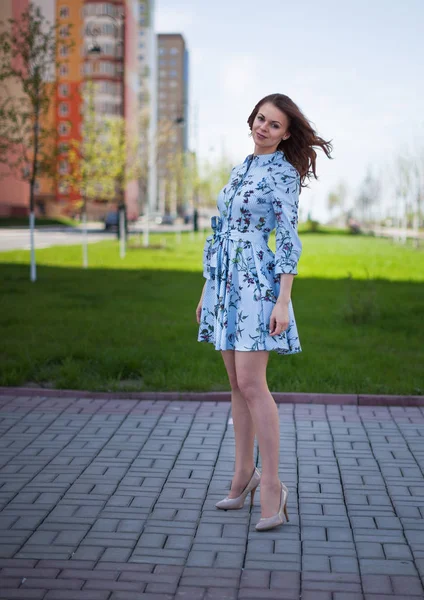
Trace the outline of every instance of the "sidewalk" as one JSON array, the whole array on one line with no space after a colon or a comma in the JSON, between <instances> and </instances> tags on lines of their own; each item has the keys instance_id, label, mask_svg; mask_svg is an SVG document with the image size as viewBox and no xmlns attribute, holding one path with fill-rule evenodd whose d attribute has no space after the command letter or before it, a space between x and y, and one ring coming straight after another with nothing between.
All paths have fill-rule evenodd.
<instances>
[{"instance_id":1,"label":"sidewalk","mask_svg":"<svg viewBox=\"0 0 424 600\"><path fill-rule=\"evenodd\" d=\"M260 516L259 493L255 497L255 507L220 512L213 504L227 493L233 472L234 444L229 402L22 397L0 396L0 599L91 600L263 600L349 600L424 599L424 406L398 407L278 403L281 432L281 478L289 487L288 513L291 521L269 532L256 532L254 527Z\"/></svg>"}]
</instances>

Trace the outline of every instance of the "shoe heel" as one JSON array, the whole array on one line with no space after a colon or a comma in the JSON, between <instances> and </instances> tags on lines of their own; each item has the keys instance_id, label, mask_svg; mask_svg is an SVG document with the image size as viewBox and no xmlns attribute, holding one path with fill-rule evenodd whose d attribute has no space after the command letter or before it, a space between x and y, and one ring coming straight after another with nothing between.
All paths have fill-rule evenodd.
<instances>
[{"instance_id":1,"label":"shoe heel","mask_svg":"<svg viewBox=\"0 0 424 600\"><path fill-rule=\"evenodd\" d=\"M253 506L254 504L254 498L255 492L257 488L257 486L251 490L251 497L250 506Z\"/></svg>"}]
</instances>

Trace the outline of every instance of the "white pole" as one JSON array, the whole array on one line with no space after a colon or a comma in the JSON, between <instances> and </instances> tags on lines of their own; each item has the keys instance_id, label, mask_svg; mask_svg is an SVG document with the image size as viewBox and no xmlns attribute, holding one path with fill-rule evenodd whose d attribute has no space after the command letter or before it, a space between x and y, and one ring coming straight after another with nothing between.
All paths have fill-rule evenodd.
<instances>
[{"instance_id":1,"label":"white pole","mask_svg":"<svg viewBox=\"0 0 424 600\"><path fill-rule=\"evenodd\" d=\"M157 196L157 180L156 159L157 147L156 149L157 131L157 38L155 30L154 11L155 13L155 0L149 0L149 30L148 34L149 40L149 65L150 111L148 153L148 190L145 214L144 240L143 244L146 248L149 244L149 226L150 212L156 208Z\"/></svg>"},{"instance_id":2,"label":"white pole","mask_svg":"<svg viewBox=\"0 0 424 600\"><path fill-rule=\"evenodd\" d=\"M30 262L30 278L31 282L35 282L37 278L36 270L35 253L34 229L35 225L35 214L32 210L30 213L30 257L31 255Z\"/></svg>"},{"instance_id":3,"label":"white pole","mask_svg":"<svg viewBox=\"0 0 424 600\"><path fill-rule=\"evenodd\" d=\"M177 181L175 178L172 182L171 191L172 195L171 196L171 200L172 204L171 213L172 215L176 215L176 244L180 244L182 240L181 235L181 226L179 220L177 216L177 191L178 193Z\"/></svg>"},{"instance_id":4,"label":"white pole","mask_svg":"<svg viewBox=\"0 0 424 600\"><path fill-rule=\"evenodd\" d=\"M83 234L82 238L83 254L83 267L86 268L88 267L88 258L87 237L87 218L86 211L84 210L82 218L83 222Z\"/></svg>"},{"instance_id":5,"label":"white pole","mask_svg":"<svg viewBox=\"0 0 424 600\"><path fill-rule=\"evenodd\" d=\"M119 225L120 241L120 257L121 259L125 258L126 252L126 239L125 225L124 212L121 208L121 210L119 210L119 222L118 227Z\"/></svg>"}]
</instances>

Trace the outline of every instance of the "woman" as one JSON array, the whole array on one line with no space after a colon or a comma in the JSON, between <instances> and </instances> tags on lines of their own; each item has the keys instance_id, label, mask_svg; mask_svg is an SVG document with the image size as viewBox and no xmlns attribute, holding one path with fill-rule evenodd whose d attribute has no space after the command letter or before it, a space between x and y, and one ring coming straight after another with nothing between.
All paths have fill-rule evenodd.
<instances>
[{"instance_id":1,"label":"woman","mask_svg":"<svg viewBox=\"0 0 424 600\"><path fill-rule=\"evenodd\" d=\"M271 94L258 102L247 121L254 141L254 152L232 170L229 182L219 193L217 205L221 216L212 218L213 235L207 238L204 250L204 275L206 279L196 313L199 326L198 341L211 342L222 354L231 387L231 402L235 436L235 471L229 495L215 505L221 509L241 509L250 491L252 505L256 487L261 483L261 517L256 526L257 531L274 528L284 522L283 510L288 521L287 508L288 489L279 479L278 469L279 445L279 423L277 406L267 386L266 369L270 350L284 355L302 352L291 300L291 290L302 248L297 231L299 195L306 177L315 176L316 153L312 146L320 146L330 158L331 144L318 136L295 103L284 94ZM255 432L261 455L262 475L254 465L253 454ZM276 228L276 253L272 252L268 245L269 233Z\"/></svg>"}]
</instances>

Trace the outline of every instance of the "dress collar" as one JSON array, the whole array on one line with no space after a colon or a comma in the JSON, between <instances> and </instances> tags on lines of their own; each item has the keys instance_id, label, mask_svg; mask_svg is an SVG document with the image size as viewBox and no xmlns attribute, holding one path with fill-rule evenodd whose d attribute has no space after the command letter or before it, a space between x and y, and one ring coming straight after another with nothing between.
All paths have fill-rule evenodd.
<instances>
[{"instance_id":1,"label":"dress collar","mask_svg":"<svg viewBox=\"0 0 424 600\"><path fill-rule=\"evenodd\" d=\"M284 154L283 150L278 150L273 153L263 154L258 155L252 154L247 156L244 162L251 163L252 161L254 166L262 166L267 165L272 163L278 159L283 158Z\"/></svg>"}]
</instances>

